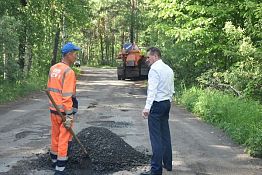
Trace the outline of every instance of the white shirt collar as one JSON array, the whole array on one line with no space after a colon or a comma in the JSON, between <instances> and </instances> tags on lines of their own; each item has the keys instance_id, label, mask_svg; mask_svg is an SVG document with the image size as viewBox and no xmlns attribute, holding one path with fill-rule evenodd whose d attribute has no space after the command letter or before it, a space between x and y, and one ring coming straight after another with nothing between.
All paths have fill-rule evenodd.
<instances>
[{"instance_id":1,"label":"white shirt collar","mask_svg":"<svg viewBox=\"0 0 262 175\"><path fill-rule=\"evenodd\" d=\"M158 60L151 65L151 67L154 67L163 62L162 61L160 58L159 60Z\"/></svg>"}]
</instances>

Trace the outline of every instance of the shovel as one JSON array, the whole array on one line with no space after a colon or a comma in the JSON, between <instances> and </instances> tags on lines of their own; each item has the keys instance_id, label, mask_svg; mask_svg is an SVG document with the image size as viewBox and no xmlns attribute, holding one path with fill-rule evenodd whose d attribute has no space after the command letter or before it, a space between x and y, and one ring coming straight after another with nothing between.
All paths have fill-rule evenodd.
<instances>
[{"instance_id":1,"label":"shovel","mask_svg":"<svg viewBox=\"0 0 262 175\"><path fill-rule=\"evenodd\" d=\"M45 90L46 93L52 103L59 115L62 119L63 123L66 119L64 115L63 115L56 104L54 100L50 94L48 90ZM81 142L75 134L71 127L69 128L68 129L68 130L76 140L79 145L86 155L88 155L88 153L85 148Z\"/></svg>"}]
</instances>

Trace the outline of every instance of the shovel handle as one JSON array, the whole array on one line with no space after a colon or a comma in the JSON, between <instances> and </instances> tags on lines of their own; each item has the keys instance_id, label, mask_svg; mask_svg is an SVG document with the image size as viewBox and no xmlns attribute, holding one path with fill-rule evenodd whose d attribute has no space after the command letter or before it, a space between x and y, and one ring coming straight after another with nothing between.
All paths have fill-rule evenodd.
<instances>
[{"instance_id":1,"label":"shovel handle","mask_svg":"<svg viewBox=\"0 0 262 175\"><path fill-rule=\"evenodd\" d=\"M52 103L59 115L62 119L63 123L66 119L66 118L61 112L54 100L52 96L51 96L49 91L47 90L45 90L46 93L48 97ZM85 154L89 154L88 153L85 148L81 142L75 134L71 127L69 128L68 129L68 130L76 140L79 145L84 152Z\"/></svg>"}]
</instances>

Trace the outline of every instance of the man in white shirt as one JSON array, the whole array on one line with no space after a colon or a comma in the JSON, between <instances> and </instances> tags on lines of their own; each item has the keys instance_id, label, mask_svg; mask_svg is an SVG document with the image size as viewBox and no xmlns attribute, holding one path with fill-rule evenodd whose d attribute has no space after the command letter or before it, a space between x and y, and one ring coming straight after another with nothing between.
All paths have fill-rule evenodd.
<instances>
[{"instance_id":1,"label":"man in white shirt","mask_svg":"<svg viewBox=\"0 0 262 175\"><path fill-rule=\"evenodd\" d=\"M174 74L172 69L161 60L161 53L159 49L155 47L152 47L147 50L147 62L149 66L151 66L148 76L148 84L146 104L142 113L143 118L148 119L149 130L151 145L153 154L151 160L151 171L141 173L141 175L162 175L162 166L168 171L172 171L172 153L171 140L168 119L169 121L169 113L172 99L174 91Z\"/></svg>"}]
</instances>

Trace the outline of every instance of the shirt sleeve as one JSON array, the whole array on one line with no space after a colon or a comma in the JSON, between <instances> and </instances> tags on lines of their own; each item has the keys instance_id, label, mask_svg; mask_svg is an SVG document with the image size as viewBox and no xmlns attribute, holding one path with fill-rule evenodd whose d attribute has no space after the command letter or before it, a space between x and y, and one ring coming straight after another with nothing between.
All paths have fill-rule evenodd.
<instances>
[{"instance_id":1,"label":"shirt sleeve","mask_svg":"<svg viewBox=\"0 0 262 175\"><path fill-rule=\"evenodd\" d=\"M172 75L171 80L172 78L171 85L171 94L170 101L174 100L173 99L173 94L175 94L174 85L174 74L172 70Z\"/></svg>"},{"instance_id":2,"label":"shirt sleeve","mask_svg":"<svg viewBox=\"0 0 262 175\"><path fill-rule=\"evenodd\" d=\"M148 83L147 96L145 108L146 109L150 110L151 107L156 96L157 92L157 88L159 84L160 80L160 78L156 70L152 69L149 71L148 78Z\"/></svg>"},{"instance_id":3,"label":"shirt sleeve","mask_svg":"<svg viewBox=\"0 0 262 175\"><path fill-rule=\"evenodd\" d=\"M70 70L65 76L62 92L62 103L64 110L66 114L72 114L73 112L73 104L72 97L74 94L75 87L76 85L75 74L73 70Z\"/></svg>"}]
</instances>

